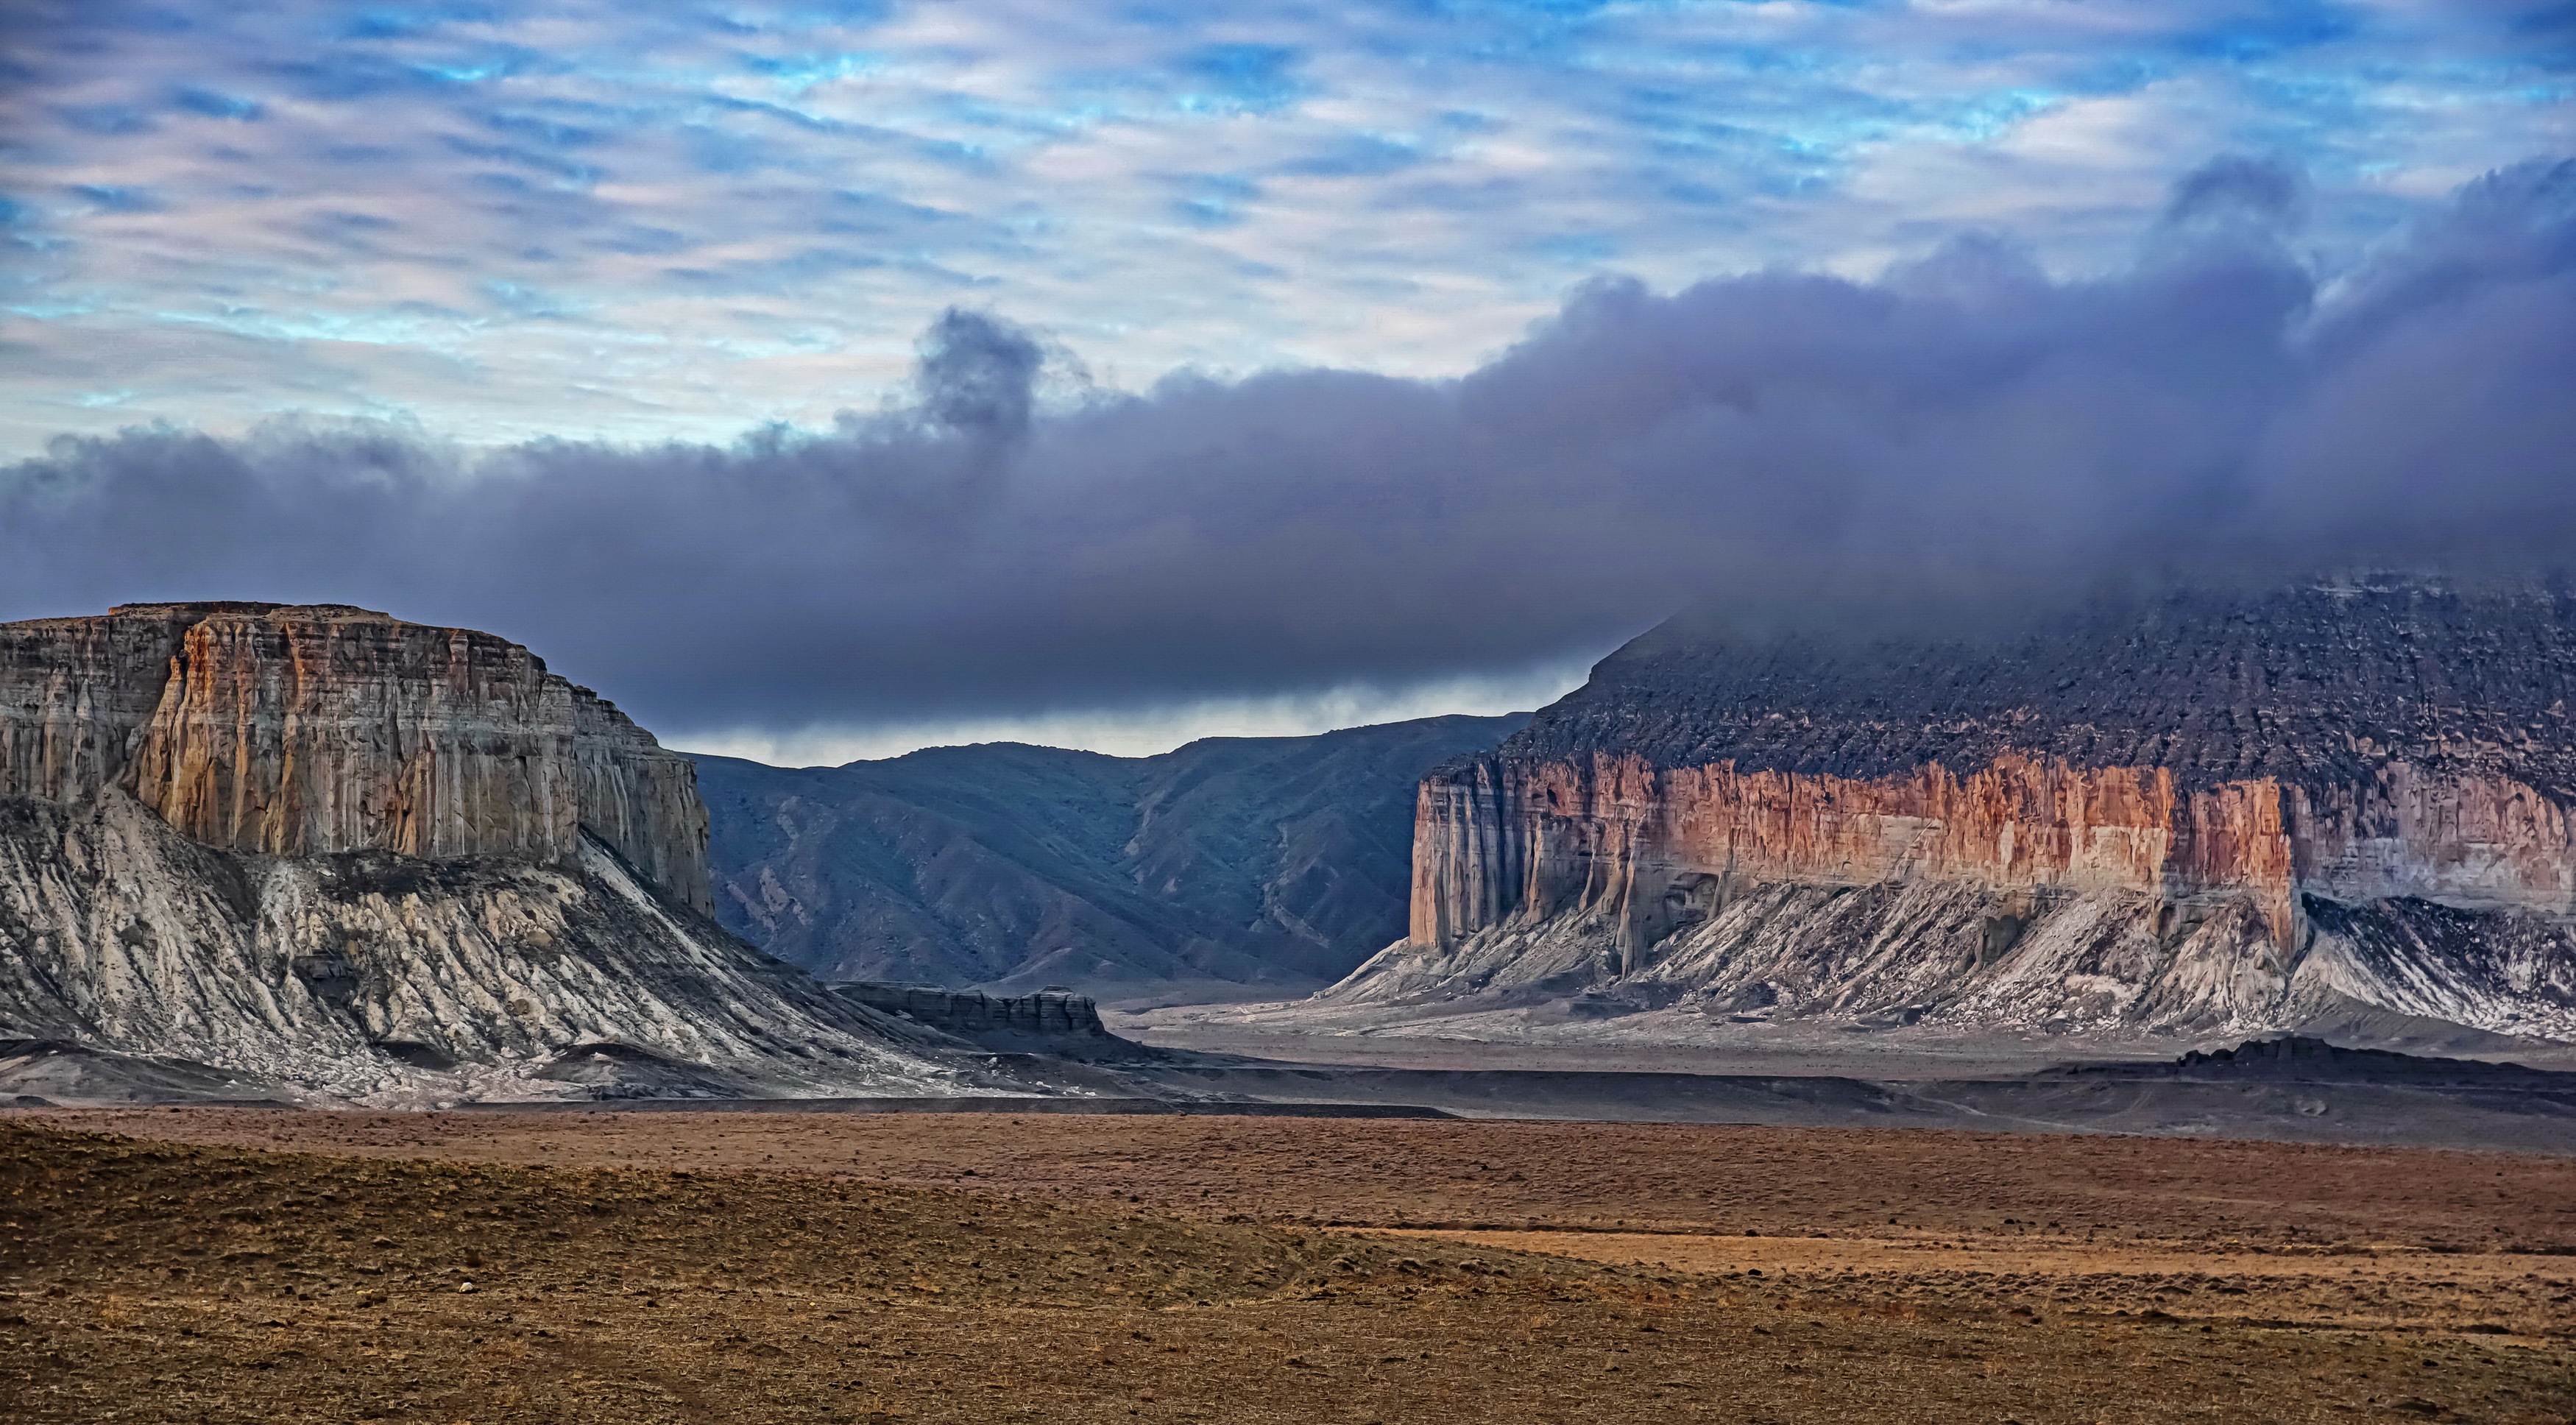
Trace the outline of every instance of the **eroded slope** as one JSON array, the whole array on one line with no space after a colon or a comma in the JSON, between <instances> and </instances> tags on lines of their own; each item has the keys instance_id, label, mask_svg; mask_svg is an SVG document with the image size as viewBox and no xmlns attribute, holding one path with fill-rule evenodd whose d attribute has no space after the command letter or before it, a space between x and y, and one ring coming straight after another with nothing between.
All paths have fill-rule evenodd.
<instances>
[{"instance_id":1,"label":"eroded slope","mask_svg":"<svg viewBox=\"0 0 2576 1425\"><path fill-rule=\"evenodd\" d=\"M935 1090L958 1077L905 1049L934 1040L825 991L808 977L751 950L704 918L656 897L603 843L586 842L571 865L537 865L497 858L432 863L378 852L282 859L222 851L189 842L121 792L76 805L0 800L0 1021L15 1038L59 1041L131 1055L189 1059L247 1075L238 1097L292 1086L365 1102L587 1092L582 1068L602 1045L730 1074L733 1092Z\"/></svg>"}]
</instances>

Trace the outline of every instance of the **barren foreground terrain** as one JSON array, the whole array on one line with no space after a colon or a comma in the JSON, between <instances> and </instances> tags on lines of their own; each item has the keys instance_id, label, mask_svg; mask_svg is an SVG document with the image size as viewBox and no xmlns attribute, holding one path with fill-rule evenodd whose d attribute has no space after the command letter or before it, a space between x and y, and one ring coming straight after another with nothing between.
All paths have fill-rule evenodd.
<instances>
[{"instance_id":1,"label":"barren foreground terrain","mask_svg":"<svg viewBox=\"0 0 2576 1425\"><path fill-rule=\"evenodd\" d=\"M0 1418L35 1421L1138 1421L1795 1421L2576 1420L2576 1163L2562 1158L2179 1140L1482 1121L734 1114L371 1115L196 1109L0 1118Z\"/></svg>"}]
</instances>

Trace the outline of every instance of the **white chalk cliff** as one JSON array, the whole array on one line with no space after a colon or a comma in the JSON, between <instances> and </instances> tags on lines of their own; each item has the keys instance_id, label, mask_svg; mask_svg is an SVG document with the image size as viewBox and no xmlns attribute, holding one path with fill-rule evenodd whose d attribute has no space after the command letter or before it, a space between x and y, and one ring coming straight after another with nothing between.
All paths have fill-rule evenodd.
<instances>
[{"instance_id":1,"label":"white chalk cliff","mask_svg":"<svg viewBox=\"0 0 2576 1425\"><path fill-rule=\"evenodd\" d=\"M839 997L725 932L707 917L706 823L689 762L507 640L343 607L201 604L124 606L105 615L0 625L0 1042L0 1058L78 1051L189 1061L236 1075L249 1095L298 1090L381 1104L613 1090L636 1070L705 1092L938 1092L958 1077L921 1054L926 1037Z\"/></svg>"}]
</instances>

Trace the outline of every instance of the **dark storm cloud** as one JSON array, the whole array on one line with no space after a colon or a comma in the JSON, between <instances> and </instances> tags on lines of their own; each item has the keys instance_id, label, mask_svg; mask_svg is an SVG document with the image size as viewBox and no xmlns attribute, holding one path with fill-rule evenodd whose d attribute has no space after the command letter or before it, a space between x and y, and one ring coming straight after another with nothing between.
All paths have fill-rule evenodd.
<instances>
[{"instance_id":1,"label":"dark storm cloud","mask_svg":"<svg viewBox=\"0 0 2576 1425\"><path fill-rule=\"evenodd\" d=\"M2104 280L2054 282L2005 240L1965 239L1871 284L1785 271L1712 281L1666 296L1623 282L1589 286L1518 347L1460 381L1418 382L1327 369L1165 382L1150 393L1033 415L1045 348L991 315L952 311L923 340L916 410L846 420L828 436L769 431L727 449L539 442L473 457L399 431L272 426L237 442L167 429L57 442L48 456L0 471L0 616L77 612L124 600L225 596L354 602L516 636L668 732L1110 707L1504 670L1601 648L1692 598L1873 617L1961 600L2029 604L2122 578L2286 574L2352 561L2546 565L2576 545L2576 164L2527 164L2471 184L2440 219L2327 285L2292 256L2297 175L2233 160L2187 179L2131 270Z\"/></svg>"},{"instance_id":2,"label":"dark storm cloud","mask_svg":"<svg viewBox=\"0 0 2576 1425\"><path fill-rule=\"evenodd\" d=\"M2296 223L2306 202L2306 176L2287 162L2229 155L2203 165L2177 182L2166 209L2166 222L2176 224L2222 220L2250 220L2263 226L2286 227Z\"/></svg>"},{"instance_id":3,"label":"dark storm cloud","mask_svg":"<svg viewBox=\"0 0 2576 1425\"><path fill-rule=\"evenodd\" d=\"M1040 345L1024 331L984 313L951 308L936 321L923 339L916 378L922 414L937 426L969 439L995 443L1014 443L1027 433L1034 407L1033 388L1045 355Z\"/></svg>"}]
</instances>

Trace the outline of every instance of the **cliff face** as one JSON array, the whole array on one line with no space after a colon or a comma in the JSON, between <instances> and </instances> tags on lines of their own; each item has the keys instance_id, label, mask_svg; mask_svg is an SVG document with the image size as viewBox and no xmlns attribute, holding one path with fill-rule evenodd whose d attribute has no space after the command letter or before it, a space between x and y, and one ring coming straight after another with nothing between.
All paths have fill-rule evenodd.
<instances>
[{"instance_id":1,"label":"cliff face","mask_svg":"<svg viewBox=\"0 0 2576 1425\"><path fill-rule=\"evenodd\" d=\"M2494 774L2434 777L2394 762L2362 786L2288 789L2265 777L2182 793L2168 768L2081 768L2008 754L1962 777L1933 762L1908 775L1870 781L1719 766L1657 770L1635 756L1528 764L1495 757L1430 777L1420 789L1410 939L1435 946L1514 915L1579 909L1618 921L1637 950L1701 918L1735 885L1794 879L1847 886L1906 879L1956 880L1995 890L2127 891L2179 906L2242 897L2254 906L2272 943L2291 946L2301 933L2298 903L2304 893L2352 903L2412 895L2457 906L2567 914L2576 910L2576 852L2567 810L2528 785Z\"/></svg>"},{"instance_id":2,"label":"cliff face","mask_svg":"<svg viewBox=\"0 0 2576 1425\"><path fill-rule=\"evenodd\" d=\"M0 1039L60 1046L51 1070L115 1098L115 1074L82 1064L137 1064L135 1082L238 1083L233 1091L407 1106L463 1099L642 1094L918 1093L962 1090L960 1074L942 1063L969 1045L867 1009L746 945L710 920L704 820L691 764L515 644L482 633L419 626L350 608L206 604L126 607L104 616L0 625Z\"/></svg>"},{"instance_id":3,"label":"cliff face","mask_svg":"<svg viewBox=\"0 0 2576 1425\"><path fill-rule=\"evenodd\" d=\"M704 812L694 793L694 768L596 696L549 672L530 651L488 634L415 625L347 606L125 605L104 616L0 624L0 794L75 803L119 787L190 838L212 846L286 857L374 849L434 860L489 856L570 863L586 829L626 859L659 890L692 910L710 909Z\"/></svg>"},{"instance_id":4,"label":"cliff face","mask_svg":"<svg viewBox=\"0 0 2576 1425\"><path fill-rule=\"evenodd\" d=\"M2563 695L2576 661L2570 606L2544 594L2465 597L2400 585L2300 591L2250 600L2198 595L1986 647L1709 648L1668 629L1642 639L1496 753L1437 770L1419 788L1409 934L1328 996L1385 1001L1496 993L1603 993L1619 1004L1691 1003L1741 1017L1831 1014L1921 1022L2266 1028L2349 1000L2503 1030L2576 1035L2576 951L2563 930L2576 911L2575 748ZM2409 901L2475 920L2406 952ZM2460 960L2479 936L2523 947L2503 980Z\"/></svg>"}]
</instances>

